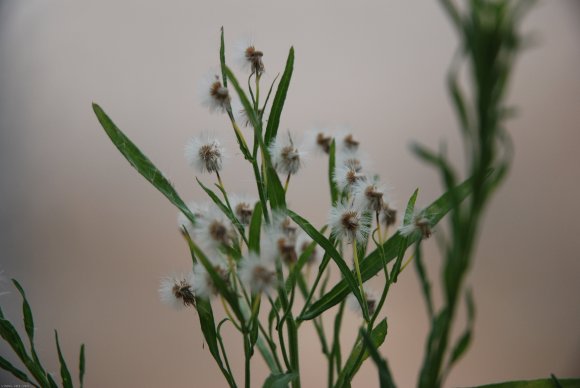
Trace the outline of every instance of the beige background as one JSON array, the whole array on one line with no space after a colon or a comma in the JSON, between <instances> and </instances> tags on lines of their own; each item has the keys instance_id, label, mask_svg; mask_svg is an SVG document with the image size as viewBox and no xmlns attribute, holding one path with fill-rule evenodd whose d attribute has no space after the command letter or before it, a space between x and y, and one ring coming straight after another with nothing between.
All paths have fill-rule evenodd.
<instances>
[{"instance_id":1,"label":"beige background","mask_svg":"<svg viewBox=\"0 0 580 388\"><path fill-rule=\"evenodd\" d=\"M223 386L223 380L203 344L196 314L171 312L157 300L158 279L171 271L188 269L188 252L175 228L175 209L124 161L99 127L89 106L97 100L124 130L173 181L185 200L203 198L182 155L186 139L200 130L212 129L234 150L231 131L222 116L211 116L198 103L196 83L207 69L217 64L219 27L224 24L229 47L239 36L251 32L262 50L270 78L282 69L290 44L296 47L296 67L281 126L300 133L314 125L350 125L356 130L377 171L390 183L401 206L416 186L421 187L420 203L426 204L442 192L436 174L409 154L408 144L416 138L433 147L446 138L455 161L460 162L458 134L444 87L444 76L457 41L437 2L431 1L171 1L167 2L103 0L98 2L22 0L2 0L0 7L0 258L5 275L21 279L35 311L40 354L58 374L52 330L58 328L68 361L76 370L79 343L87 343L87 387ZM524 30L535 33L540 46L525 53L518 65L509 100L520 109L520 116L508 124L517 148L512 173L488 209L474 269L468 283L474 288L478 313L475 343L448 379L448 386L481 384L506 379L580 375L580 226L580 152L580 23L580 5L576 0L545 1L528 17ZM388 301L389 336L381 351L387 355L400 387L414 386L428 327L415 273L406 271ZM291 185L289 196L293 208L323 224L327 206L324 163L314 157ZM304 387L322 387L327 372L310 326L300 334ZM234 191L253 191L250 170L235 151L223 175L227 186ZM226 334L233 366L240 380L243 363L241 341L231 331ZM355 380L356 387L377 386L376 369L368 362ZM5 313L14 320L21 314L16 293L0 296ZM431 276L438 279L437 248L433 242L426 254ZM349 347L359 318L347 313L345 348ZM260 358L254 358L254 383L259 386L266 373ZM2 343L0 354L9 353Z\"/></svg>"}]
</instances>

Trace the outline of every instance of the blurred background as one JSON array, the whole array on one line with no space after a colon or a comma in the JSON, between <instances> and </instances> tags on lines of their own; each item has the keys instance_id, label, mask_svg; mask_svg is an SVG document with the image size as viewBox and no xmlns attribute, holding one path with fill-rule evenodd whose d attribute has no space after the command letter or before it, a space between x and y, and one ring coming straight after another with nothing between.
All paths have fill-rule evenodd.
<instances>
[{"instance_id":1,"label":"blurred background","mask_svg":"<svg viewBox=\"0 0 580 388\"><path fill-rule=\"evenodd\" d=\"M224 25L229 56L237 39L250 33L264 57L269 82L283 68L290 45L296 49L295 70L280 127L299 134L316 126L351 126L378 172L389 184L400 208L416 187L420 187L419 203L426 205L442 193L437 174L412 156L407 145L416 140L434 148L444 139L457 166L462 164L459 135L443 81L458 40L437 1L264 1L159 2L136 0L85 2L62 0L0 0L0 268L6 278L17 278L26 290L36 318L38 350L50 369L59 375L52 328L58 328L65 356L76 373L79 345L86 342L87 362L86 387L224 386L224 380L204 344L194 310L175 312L158 302L157 287L162 276L189 268L188 250L176 228L176 209L127 164L102 131L91 109L91 101L98 102L137 145L170 177L184 200L205 200L182 154L188 137L208 129L220 137L232 153L222 177L229 190L254 194L251 171L237 151L231 129L224 116L210 114L199 103L197 80L218 63L219 27ZM477 321L473 346L448 379L447 386L469 386L510 379L580 376L580 151L580 3L575 0L543 1L526 19L523 30L536 36L536 47L525 52L516 67L509 99L520 113L507 125L516 145L512 172L488 207L469 284L473 288L477 307ZM410 266L390 293L385 312L389 321L389 334L380 351L387 356L399 387L415 385L428 329L426 313L415 272ZM290 206L322 226L327 214L326 162L313 156L289 187ZM323 387L327 368L313 330L307 323L300 335L304 387ZM20 321L20 298L8 282L2 282L0 302L10 320ZM243 368L242 340L228 328L225 333L235 374L241 379ZM375 366L367 361L353 383L358 387L379 386ZM424 253L430 276L438 285L440 259L434 241ZM361 318L349 311L346 318L343 349L349 349ZM253 382L259 387L268 372L258 355L253 358ZM4 343L0 344L0 355L15 360ZM0 382L15 381L0 372ZM211 184L214 178L202 176L203 181ZM379 277L370 282L380 287Z\"/></svg>"}]
</instances>

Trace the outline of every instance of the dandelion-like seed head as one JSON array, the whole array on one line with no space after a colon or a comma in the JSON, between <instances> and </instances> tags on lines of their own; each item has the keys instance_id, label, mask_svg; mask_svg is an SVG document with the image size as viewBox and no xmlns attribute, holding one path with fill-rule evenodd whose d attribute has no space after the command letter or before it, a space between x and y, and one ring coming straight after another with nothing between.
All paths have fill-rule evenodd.
<instances>
[{"instance_id":1,"label":"dandelion-like seed head","mask_svg":"<svg viewBox=\"0 0 580 388\"><path fill-rule=\"evenodd\" d=\"M237 236L236 231L231 222L220 210L212 206L208 211L205 217L199 219L195 226L194 231L197 238L204 244L211 248L216 248L222 245L229 245Z\"/></svg>"},{"instance_id":2,"label":"dandelion-like seed head","mask_svg":"<svg viewBox=\"0 0 580 388\"><path fill-rule=\"evenodd\" d=\"M287 137L277 138L270 144L270 153L272 157L272 163L277 172L286 175L293 175L298 172L302 164L302 159L303 153L295 146L290 134L289 132Z\"/></svg>"},{"instance_id":3,"label":"dandelion-like seed head","mask_svg":"<svg viewBox=\"0 0 580 388\"><path fill-rule=\"evenodd\" d=\"M223 85L221 80L216 71L211 71L204 77L200 83L200 87L199 91L201 99L203 105L209 108L210 112L226 113L231 107L231 96L228 89Z\"/></svg>"},{"instance_id":4,"label":"dandelion-like seed head","mask_svg":"<svg viewBox=\"0 0 580 388\"><path fill-rule=\"evenodd\" d=\"M321 132L316 135L316 142L317 146L321 148L326 154L328 154L330 150L330 146L332 141L332 137L326 135L322 132Z\"/></svg>"},{"instance_id":5,"label":"dandelion-like seed head","mask_svg":"<svg viewBox=\"0 0 580 388\"><path fill-rule=\"evenodd\" d=\"M172 276L162 279L159 289L160 298L162 302L178 310L182 309L183 307L196 306L196 300L192 285L193 281L193 274L186 275Z\"/></svg>"},{"instance_id":6,"label":"dandelion-like seed head","mask_svg":"<svg viewBox=\"0 0 580 388\"><path fill-rule=\"evenodd\" d=\"M298 234L296 241L296 246L298 253L302 254L309 248L313 241L306 233L302 232ZM321 258L318 251L318 246L315 245L312 252L308 258L306 262L307 265L311 266L319 263Z\"/></svg>"},{"instance_id":7,"label":"dandelion-like seed head","mask_svg":"<svg viewBox=\"0 0 580 388\"><path fill-rule=\"evenodd\" d=\"M366 181L366 175L360 172L355 169L343 164L336 166L334 171L333 178L339 190L343 191L351 191L354 186L360 182Z\"/></svg>"},{"instance_id":8,"label":"dandelion-like seed head","mask_svg":"<svg viewBox=\"0 0 580 388\"><path fill-rule=\"evenodd\" d=\"M295 263L297 260L296 243L294 238L290 238L284 235L280 235L276 242L276 247L279 255L283 262L289 265Z\"/></svg>"},{"instance_id":9,"label":"dandelion-like seed head","mask_svg":"<svg viewBox=\"0 0 580 388\"><path fill-rule=\"evenodd\" d=\"M340 203L330 209L329 224L331 226L332 234L339 239L346 239L346 243L352 243L353 241L364 242L368 235L370 226L370 220L369 215L350 205L344 203Z\"/></svg>"},{"instance_id":10,"label":"dandelion-like seed head","mask_svg":"<svg viewBox=\"0 0 580 388\"><path fill-rule=\"evenodd\" d=\"M205 135L203 135L191 138L186 145L185 152L186 159L191 166L195 168L201 173L210 172L208 173L218 172L222 169L224 154L225 154L224 149L218 139Z\"/></svg>"},{"instance_id":11,"label":"dandelion-like seed head","mask_svg":"<svg viewBox=\"0 0 580 388\"><path fill-rule=\"evenodd\" d=\"M248 202L239 202L234 208L235 213L237 217L243 225L249 225L253 212L253 210Z\"/></svg>"},{"instance_id":12,"label":"dandelion-like seed head","mask_svg":"<svg viewBox=\"0 0 580 388\"><path fill-rule=\"evenodd\" d=\"M246 288L250 289L252 293L257 293L262 292L269 293L276 287L277 279L275 269L273 266L273 262L261 260L255 253L251 252L240 261L238 272L241 282Z\"/></svg>"},{"instance_id":13,"label":"dandelion-like seed head","mask_svg":"<svg viewBox=\"0 0 580 388\"><path fill-rule=\"evenodd\" d=\"M399 231L403 236L407 237L411 235L416 231L420 232L422 238L428 238L432 235L431 222L426 215L424 210L419 210L415 209L411 220L408 224L404 224L399 227Z\"/></svg>"},{"instance_id":14,"label":"dandelion-like seed head","mask_svg":"<svg viewBox=\"0 0 580 388\"><path fill-rule=\"evenodd\" d=\"M381 212L380 215L380 222L387 227L389 227L395 224L396 224L397 216L397 210L389 205L388 203L383 203L383 207Z\"/></svg>"},{"instance_id":15,"label":"dandelion-like seed head","mask_svg":"<svg viewBox=\"0 0 580 388\"><path fill-rule=\"evenodd\" d=\"M245 56L246 60L249 64L252 72L257 74L259 77L264 71L264 65L262 60L263 52L258 50L252 45L245 48Z\"/></svg>"},{"instance_id":16,"label":"dandelion-like seed head","mask_svg":"<svg viewBox=\"0 0 580 388\"><path fill-rule=\"evenodd\" d=\"M361 143L357 140L356 140L352 134L347 134L342 140L344 148L350 151L357 151L360 144Z\"/></svg>"},{"instance_id":17,"label":"dandelion-like seed head","mask_svg":"<svg viewBox=\"0 0 580 388\"><path fill-rule=\"evenodd\" d=\"M193 288L194 292L197 296L205 299L209 299L217 295L218 290L210 274L202 264L196 263L193 269ZM224 282L228 283L228 273L224 264L215 264L213 268Z\"/></svg>"},{"instance_id":18,"label":"dandelion-like seed head","mask_svg":"<svg viewBox=\"0 0 580 388\"><path fill-rule=\"evenodd\" d=\"M375 291L365 284L363 287L368 311L371 317L376 311L378 303L378 297ZM362 316L362 310L359 302L353 293L349 294L347 303L348 303L350 309L354 312Z\"/></svg>"},{"instance_id":19,"label":"dandelion-like seed head","mask_svg":"<svg viewBox=\"0 0 580 388\"><path fill-rule=\"evenodd\" d=\"M384 201L384 189L380 187L376 181L369 182L361 180L356 183L353 188L353 193L358 206L362 209L378 213L382 212Z\"/></svg>"},{"instance_id":20,"label":"dandelion-like seed head","mask_svg":"<svg viewBox=\"0 0 580 388\"><path fill-rule=\"evenodd\" d=\"M272 225L268 228L267 232L273 239L280 233L290 238L295 238L297 231L297 227L293 223L292 219L283 212L277 211L273 215Z\"/></svg>"}]
</instances>

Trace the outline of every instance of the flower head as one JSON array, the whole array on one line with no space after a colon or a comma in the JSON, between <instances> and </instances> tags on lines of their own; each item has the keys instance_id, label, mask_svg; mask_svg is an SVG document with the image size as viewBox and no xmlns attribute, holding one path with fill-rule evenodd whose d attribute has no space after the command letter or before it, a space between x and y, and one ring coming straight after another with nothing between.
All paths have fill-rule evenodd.
<instances>
[{"instance_id":1,"label":"flower head","mask_svg":"<svg viewBox=\"0 0 580 388\"><path fill-rule=\"evenodd\" d=\"M191 273L186 275L170 276L162 279L159 289L159 295L162 302L178 310L179 310L186 306L196 306L196 301L192 285L193 283L193 274Z\"/></svg>"},{"instance_id":2,"label":"flower head","mask_svg":"<svg viewBox=\"0 0 580 388\"><path fill-rule=\"evenodd\" d=\"M348 243L352 243L355 240L361 243L365 241L369 234L371 219L368 213L363 212L354 206L343 203L338 203L336 206L331 208L329 219L329 224L332 231L332 235L338 239L342 239L345 238Z\"/></svg>"},{"instance_id":3,"label":"flower head","mask_svg":"<svg viewBox=\"0 0 580 388\"><path fill-rule=\"evenodd\" d=\"M382 209L380 213L380 222L387 227L389 227L395 224L397 219L397 210L389 204L385 202L384 201Z\"/></svg>"},{"instance_id":4,"label":"flower head","mask_svg":"<svg viewBox=\"0 0 580 388\"><path fill-rule=\"evenodd\" d=\"M315 154L329 154L330 148L333 138L331 134L327 131L323 129L320 130L316 129L306 131L305 136L305 142L304 140L305 148L309 151L311 151Z\"/></svg>"},{"instance_id":5,"label":"flower head","mask_svg":"<svg viewBox=\"0 0 580 388\"><path fill-rule=\"evenodd\" d=\"M257 49L251 39L244 39L237 44L235 54L236 60L241 68L246 71L250 70L251 73L254 73L259 76L263 73L265 68L262 60L263 52Z\"/></svg>"},{"instance_id":6,"label":"flower head","mask_svg":"<svg viewBox=\"0 0 580 388\"><path fill-rule=\"evenodd\" d=\"M254 208L255 200L244 196L237 196L235 195L230 198L232 209L234 213L242 225L248 225L250 224Z\"/></svg>"},{"instance_id":7,"label":"flower head","mask_svg":"<svg viewBox=\"0 0 580 388\"><path fill-rule=\"evenodd\" d=\"M192 277L193 281L193 289L196 296L206 299L209 299L214 296L217 295L218 291L211 276L204 266L200 263L196 263L193 269L193 273ZM228 273L225 265L219 264L214 265L214 269L224 282L228 282Z\"/></svg>"},{"instance_id":8,"label":"flower head","mask_svg":"<svg viewBox=\"0 0 580 388\"><path fill-rule=\"evenodd\" d=\"M229 219L218 209L214 206L210 207L205 216L199 219L195 226L194 231L196 238L206 246L212 248L216 248L222 245L229 245L237 236L236 230Z\"/></svg>"},{"instance_id":9,"label":"flower head","mask_svg":"<svg viewBox=\"0 0 580 388\"><path fill-rule=\"evenodd\" d=\"M376 293L370 287L365 284L363 287L367 304L368 313L371 317L375 313L377 306L379 300ZM349 294L347 302L351 310L356 313L362 315L361 305L356 297L355 297L353 293Z\"/></svg>"},{"instance_id":10,"label":"flower head","mask_svg":"<svg viewBox=\"0 0 580 388\"><path fill-rule=\"evenodd\" d=\"M238 272L239 277L243 285L253 293L257 293L262 292L269 293L276 287L277 279L273 262L269 260L261 260L259 256L252 252L250 252L247 256L242 258L239 265Z\"/></svg>"},{"instance_id":11,"label":"flower head","mask_svg":"<svg viewBox=\"0 0 580 388\"><path fill-rule=\"evenodd\" d=\"M207 76L203 78L200 84L200 96L203 105L209 108L210 112L225 113L230 107L231 97L227 88L223 85L217 72L210 72Z\"/></svg>"},{"instance_id":12,"label":"flower head","mask_svg":"<svg viewBox=\"0 0 580 388\"><path fill-rule=\"evenodd\" d=\"M224 154L224 149L219 141L215 138L203 134L201 135L190 139L185 148L185 156L189 164L201 173L207 172L211 173L218 172L222 169Z\"/></svg>"},{"instance_id":13,"label":"flower head","mask_svg":"<svg viewBox=\"0 0 580 388\"><path fill-rule=\"evenodd\" d=\"M429 238L432 233L431 226L431 222L427 216L425 210L419 210L415 209L409 223L404 223L399 227L399 231L403 236L408 237L412 235L416 231L420 232L423 238Z\"/></svg>"},{"instance_id":14,"label":"flower head","mask_svg":"<svg viewBox=\"0 0 580 388\"><path fill-rule=\"evenodd\" d=\"M196 219L203 218L205 213L207 212L209 208L208 204L201 204L191 201L186 204L189 209ZM193 223L181 212L179 212L177 218L178 227L182 233L185 228L190 237L193 237L194 227Z\"/></svg>"},{"instance_id":15,"label":"flower head","mask_svg":"<svg viewBox=\"0 0 580 388\"><path fill-rule=\"evenodd\" d=\"M346 129L339 130L335 137L336 141L337 150L340 152L355 152L359 149L360 141L355 138L352 132L349 128L344 128Z\"/></svg>"},{"instance_id":16,"label":"flower head","mask_svg":"<svg viewBox=\"0 0 580 388\"><path fill-rule=\"evenodd\" d=\"M273 140L269 147L269 149L272 159L272 163L276 171L285 175L292 175L297 173L301 166L304 153L302 152L295 146L290 134L289 132L287 137L279 137Z\"/></svg>"},{"instance_id":17,"label":"flower head","mask_svg":"<svg viewBox=\"0 0 580 388\"><path fill-rule=\"evenodd\" d=\"M339 190L343 192L346 191L350 192L354 186L360 182L366 181L366 175L361 172L361 168L357 165L337 164L334 170L333 179L337 186Z\"/></svg>"},{"instance_id":18,"label":"flower head","mask_svg":"<svg viewBox=\"0 0 580 388\"><path fill-rule=\"evenodd\" d=\"M306 252L313 242L313 240L304 232L300 232L296 239L296 248L300 256ZM306 264L310 266L318 264L321 260L321 256L319 252L319 247L315 243L312 252L308 257Z\"/></svg>"},{"instance_id":19,"label":"flower head","mask_svg":"<svg viewBox=\"0 0 580 388\"><path fill-rule=\"evenodd\" d=\"M378 181L374 180L371 181L359 180L353 186L352 192L354 196L357 206L362 209L374 212L381 212L383 208L385 189L379 185Z\"/></svg>"}]
</instances>

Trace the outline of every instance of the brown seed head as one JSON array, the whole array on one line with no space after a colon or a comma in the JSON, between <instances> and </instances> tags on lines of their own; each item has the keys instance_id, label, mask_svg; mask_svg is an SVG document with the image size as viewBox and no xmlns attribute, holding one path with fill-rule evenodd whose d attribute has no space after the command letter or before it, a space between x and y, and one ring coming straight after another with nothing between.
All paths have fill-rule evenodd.
<instances>
[{"instance_id":1,"label":"brown seed head","mask_svg":"<svg viewBox=\"0 0 580 388\"><path fill-rule=\"evenodd\" d=\"M244 202L240 202L235 208L235 211L236 215L240 221L243 225L247 225L250 223L253 212L253 211L249 204Z\"/></svg>"},{"instance_id":2,"label":"brown seed head","mask_svg":"<svg viewBox=\"0 0 580 388\"><path fill-rule=\"evenodd\" d=\"M256 50L254 46L249 46L245 51L245 56L247 60L251 63L252 72L254 72L259 75L264 71L264 66L262 60L263 52Z\"/></svg>"},{"instance_id":3,"label":"brown seed head","mask_svg":"<svg viewBox=\"0 0 580 388\"><path fill-rule=\"evenodd\" d=\"M179 281L181 282L175 284L172 290L173 294L177 299L181 299L185 306L191 306L195 307L196 303L195 297L189 284L189 283L184 280Z\"/></svg>"},{"instance_id":4,"label":"brown seed head","mask_svg":"<svg viewBox=\"0 0 580 388\"><path fill-rule=\"evenodd\" d=\"M352 150L356 150L358 147L360 143L359 141L355 140L352 134L348 134L344 139L344 143L347 149Z\"/></svg>"},{"instance_id":5,"label":"brown seed head","mask_svg":"<svg viewBox=\"0 0 580 388\"><path fill-rule=\"evenodd\" d=\"M353 211L347 211L342 215L341 219L341 223L344 229L350 232L354 232L358 229L359 225L359 220L357 212Z\"/></svg>"},{"instance_id":6,"label":"brown seed head","mask_svg":"<svg viewBox=\"0 0 580 388\"><path fill-rule=\"evenodd\" d=\"M317 134L316 141L317 145L321 147L325 153L329 153L332 138L324 135L322 132Z\"/></svg>"}]
</instances>

